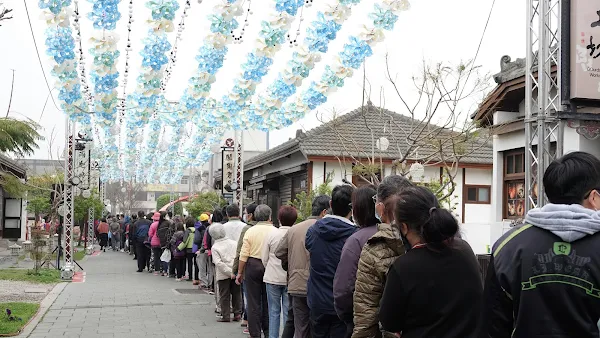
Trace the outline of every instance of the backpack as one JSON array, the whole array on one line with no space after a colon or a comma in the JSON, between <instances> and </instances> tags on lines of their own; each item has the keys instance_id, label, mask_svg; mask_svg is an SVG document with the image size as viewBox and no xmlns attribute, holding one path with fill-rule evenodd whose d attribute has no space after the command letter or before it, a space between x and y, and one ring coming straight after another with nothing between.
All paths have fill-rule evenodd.
<instances>
[{"instance_id":1,"label":"backpack","mask_svg":"<svg viewBox=\"0 0 600 338\"><path fill-rule=\"evenodd\" d=\"M170 226L164 222L159 225L157 232L157 236L159 239L161 248L165 248L168 243L172 235L170 237L169 234Z\"/></svg>"},{"instance_id":2,"label":"backpack","mask_svg":"<svg viewBox=\"0 0 600 338\"><path fill-rule=\"evenodd\" d=\"M185 248L181 252L178 248L178 247L182 242L183 244L183 240L177 240L174 247L173 253L173 257L178 258L183 258L185 255Z\"/></svg>"}]
</instances>

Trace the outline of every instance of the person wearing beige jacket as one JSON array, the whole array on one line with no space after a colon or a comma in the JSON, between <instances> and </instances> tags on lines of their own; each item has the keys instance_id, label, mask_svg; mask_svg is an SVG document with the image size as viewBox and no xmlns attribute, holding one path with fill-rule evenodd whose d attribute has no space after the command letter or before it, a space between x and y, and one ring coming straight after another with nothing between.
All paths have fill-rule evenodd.
<instances>
[{"instance_id":1,"label":"person wearing beige jacket","mask_svg":"<svg viewBox=\"0 0 600 338\"><path fill-rule=\"evenodd\" d=\"M281 260L282 266L288 273L288 292L293 310L294 320L294 338L307 338L311 336L310 327L310 313L307 302L307 284L310 266L309 261L309 254L305 247L306 234L308 230L315 222L326 214L330 204L330 197L323 195L315 198L312 203L312 215L306 220L292 226L282 238L275 252L275 256Z\"/></svg>"}]
</instances>

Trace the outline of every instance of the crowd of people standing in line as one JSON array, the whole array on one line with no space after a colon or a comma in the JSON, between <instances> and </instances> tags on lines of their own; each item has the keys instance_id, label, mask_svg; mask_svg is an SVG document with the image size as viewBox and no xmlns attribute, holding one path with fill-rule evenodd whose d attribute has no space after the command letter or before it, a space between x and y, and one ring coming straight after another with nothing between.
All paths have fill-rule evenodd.
<instances>
[{"instance_id":1,"label":"crowd of people standing in line","mask_svg":"<svg viewBox=\"0 0 600 338\"><path fill-rule=\"evenodd\" d=\"M425 187L415 186L402 176L392 175L384 178L377 187L341 185L334 187L331 196L318 196L312 202L312 215L297 224L298 213L292 206L282 206L277 213L277 223L269 206L252 204L245 207L242 218L238 206L232 205L200 215L199 220L171 221L166 213L140 214L129 229L137 249L138 273L145 269L182 280L187 267L188 279L215 294L218 322L242 321L250 337L321 338L401 337L406 338L429 337L467 338L600 337L600 257L598 252L600 225L600 161L588 153L574 152L552 162L544 174L544 189L551 204L528 212L524 225L514 227L494 244L486 279L482 281L480 268L473 250L461 237L457 220L451 212L441 207L435 195ZM161 264L161 257L172 256L169 264ZM280 322L284 323L282 336Z\"/></svg>"}]
</instances>

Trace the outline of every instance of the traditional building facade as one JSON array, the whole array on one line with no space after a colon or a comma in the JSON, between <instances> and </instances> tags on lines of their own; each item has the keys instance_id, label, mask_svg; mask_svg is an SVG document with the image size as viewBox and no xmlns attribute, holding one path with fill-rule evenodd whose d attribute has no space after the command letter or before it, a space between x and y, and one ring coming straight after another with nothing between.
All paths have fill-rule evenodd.
<instances>
[{"instance_id":1,"label":"traditional building facade","mask_svg":"<svg viewBox=\"0 0 600 338\"><path fill-rule=\"evenodd\" d=\"M498 86L490 93L471 117L483 127L488 128L493 136L492 141L493 176L492 187L492 206L491 210L492 222L501 222L505 224L522 219L525 214L525 153L526 149L525 126L525 59L518 59L511 63L511 57L503 56L501 60L501 71L493 77ZM556 131L562 141L563 153L574 151L585 151L600 157L600 112L599 108L579 107L577 113L558 112L556 117L565 120L564 127ZM556 150L557 140L553 137L550 142L552 152ZM553 75L556 75L556 67L552 67Z\"/></svg>"},{"instance_id":2,"label":"traditional building facade","mask_svg":"<svg viewBox=\"0 0 600 338\"><path fill-rule=\"evenodd\" d=\"M244 167L244 179L247 198L256 202L270 205L273 210L294 200L297 194L317 187L326 181L327 177L331 177L331 186L349 182L359 186L366 183L357 172L357 165L373 160L381 170L377 173L379 179L399 171L396 162L399 157L399 147L402 143L401 128L393 129L394 126L409 126L417 122L405 116L383 109L378 108L369 103L362 108L357 109L307 132L297 131L296 137L245 162ZM452 201L455 207L455 212L462 223L474 223L487 222L491 213L492 193L492 145L482 137L463 158L456 162L455 188ZM407 159L406 166L419 161L425 166L421 178L414 178L423 182L439 181L444 179L444 166L435 160L435 154L427 154L429 150L421 148L421 153ZM382 136L392 140L385 151L380 145ZM427 163L418 160L423 158L431 158Z\"/></svg>"}]
</instances>

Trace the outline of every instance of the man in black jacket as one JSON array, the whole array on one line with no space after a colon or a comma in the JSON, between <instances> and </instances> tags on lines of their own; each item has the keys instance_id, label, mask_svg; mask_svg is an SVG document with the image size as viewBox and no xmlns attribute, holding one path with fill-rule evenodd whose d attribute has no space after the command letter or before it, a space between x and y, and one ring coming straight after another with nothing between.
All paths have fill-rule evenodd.
<instances>
[{"instance_id":1,"label":"man in black jacket","mask_svg":"<svg viewBox=\"0 0 600 338\"><path fill-rule=\"evenodd\" d=\"M150 219L146 219L143 211L138 211L138 219L135 224L135 241L137 256L137 262L138 268L137 272L142 272L145 267L149 267L150 253L150 249L146 246L144 242L148 241L148 234L149 228L152 223Z\"/></svg>"},{"instance_id":2,"label":"man in black jacket","mask_svg":"<svg viewBox=\"0 0 600 338\"><path fill-rule=\"evenodd\" d=\"M553 161L544 173L543 183L546 194L550 203L541 208L529 211L523 225L515 227L501 237L493 247L484 293L484 316L481 337L502 338L506 337L519 338L545 337L562 338L572 337L585 338L599 338L600 314L600 200L600 161L592 155L582 152L573 152Z\"/></svg>"}]
</instances>

